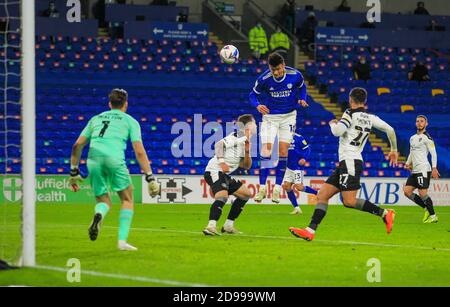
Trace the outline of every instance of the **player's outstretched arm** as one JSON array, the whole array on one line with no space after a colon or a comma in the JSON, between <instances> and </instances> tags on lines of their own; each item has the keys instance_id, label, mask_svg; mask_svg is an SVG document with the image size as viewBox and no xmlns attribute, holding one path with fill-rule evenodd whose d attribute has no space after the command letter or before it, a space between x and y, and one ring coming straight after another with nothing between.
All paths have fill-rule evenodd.
<instances>
[{"instance_id":1,"label":"player's outstretched arm","mask_svg":"<svg viewBox=\"0 0 450 307\"><path fill-rule=\"evenodd\" d=\"M77 140L72 147L71 157L70 162L71 160L71 165L69 182L71 186L71 188L73 192L77 192L79 189L79 184L82 180L82 178L79 169L79 163L83 149L88 142L88 138L84 136L80 136Z\"/></svg>"},{"instance_id":2,"label":"player's outstretched arm","mask_svg":"<svg viewBox=\"0 0 450 307\"><path fill-rule=\"evenodd\" d=\"M147 154L143 145L141 141L136 141L132 143L132 144L135 154L142 171L145 173L146 177L147 178L145 178L148 183L148 187L149 195L152 197L158 196L160 188L153 175L152 169L151 169Z\"/></svg>"},{"instance_id":3,"label":"player's outstretched arm","mask_svg":"<svg viewBox=\"0 0 450 307\"><path fill-rule=\"evenodd\" d=\"M397 166L398 157L399 155L397 147L397 140L395 130L388 124L376 116L374 116L373 121L373 127L377 129L386 133L390 143L391 150L388 156L388 158L390 161L390 166L394 166L393 167Z\"/></svg>"}]
</instances>

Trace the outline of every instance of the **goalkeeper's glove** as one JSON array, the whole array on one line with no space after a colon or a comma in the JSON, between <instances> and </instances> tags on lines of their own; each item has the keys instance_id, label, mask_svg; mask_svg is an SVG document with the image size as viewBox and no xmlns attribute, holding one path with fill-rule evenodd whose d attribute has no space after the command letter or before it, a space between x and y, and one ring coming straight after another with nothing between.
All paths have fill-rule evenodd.
<instances>
[{"instance_id":1,"label":"goalkeeper's glove","mask_svg":"<svg viewBox=\"0 0 450 307\"><path fill-rule=\"evenodd\" d=\"M156 179L153 174L147 174L145 178L148 184L148 192L151 197L156 197L160 192L160 186L156 181Z\"/></svg>"},{"instance_id":2,"label":"goalkeeper's glove","mask_svg":"<svg viewBox=\"0 0 450 307\"><path fill-rule=\"evenodd\" d=\"M69 181L72 191L75 192L79 191L80 187L79 186L79 182L80 184L83 180L83 176L82 178L79 168L73 168L70 170L70 174Z\"/></svg>"}]
</instances>

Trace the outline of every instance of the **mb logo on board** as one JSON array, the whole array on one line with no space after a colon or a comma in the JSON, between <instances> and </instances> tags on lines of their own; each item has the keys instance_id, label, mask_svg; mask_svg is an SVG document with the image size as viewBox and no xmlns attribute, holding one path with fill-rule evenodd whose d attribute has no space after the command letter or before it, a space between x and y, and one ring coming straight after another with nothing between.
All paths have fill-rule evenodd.
<instances>
[{"instance_id":1,"label":"mb logo on board","mask_svg":"<svg viewBox=\"0 0 450 307\"><path fill-rule=\"evenodd\" d=\"M3 180L3 194L6 199L7 200L13 202L19 201L22 197L22 179L20 178L8 178Z\"/></svg>"},{"instance_id":2,"label":"mb logo on board","mask_svg":"<svg viewBox=\"0 0 450 307\"><path fill-rule=\"evenodd\" d=\"M187 179L179 178L173 178L169 179L163 178L157 178L161 188L160 197L158 201L160 203L186 203L185 195L186 195L193 191L183 185Z\"/></svg>"}]
</instances>

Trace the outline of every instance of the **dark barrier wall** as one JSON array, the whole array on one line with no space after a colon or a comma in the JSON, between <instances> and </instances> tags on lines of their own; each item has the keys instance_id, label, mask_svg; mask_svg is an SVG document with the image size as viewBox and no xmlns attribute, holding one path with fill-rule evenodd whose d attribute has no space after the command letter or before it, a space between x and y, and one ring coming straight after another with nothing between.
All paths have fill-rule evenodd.
<instances>
[{"instance_id":1,"label":"dark barrier wall","mask_svg":"<svg viewBox=\"0 0 450 307\"><path fill-rule=\"evenodd\" d=\"M369 30L372 36L370 43L371 46L387 46L394 47L417 48L450 48L450 31L442 32L415 31L409 30Z\"/></svg>"},{"instance_id":2,"label":"dark barrier wall","mask_svg":"<svg viewBox=\"0 0 450 307\"><path fill-rule=\"evenodd\" d=\"M124 37L127 38L148 39L163 40L165 39L170 40L177 40L186 41L199 40L197 41L207 42L209 37L208 30L208 25L204 23L184 23L164 22L154 21L156 22L134 21L129 21L124 24Z\"/></svg>"},{"instance_id":3,"label":"dark barrier wall","mask_svg":"<svg viewBox=\"0 0 450 307\"><path fill-rule=\"evenodd\" d=\"M36 17L36 35L54 35L73 36L77 36L96 37L98 34L98 21L94 19L84 19L79 23L70 23L65 20L67 19L59 18L54 18Z\"/></svg>"},{"instance_id":4,"label":"dark barrier wall","mask_svg":"<svg viewBox=\"0 0 450 307\"><path fill-rule=\"evenodd\" d=\"M140 5L128 5L114 4L110 4L106 6L106 20L112 22L117 22L134 21L138 20L143 21L175 21L177 16L180 12L189 13L189 7L162 6Z\"/></svg>"},{"instance_id":5,"label":"dark barrier wall","mask_svg":"<svg viewBox=\"0 0 450 307\"><path fill-rule=\"evenodd\" d=\"M438 49L445 48L450 48L450 32L431 32L425 31L403 30L364 29L358 28L321 27L316 27L315 42L320 45L344 45L367 46L386 46L393 47L416 48L434 48Z\"/></svg>"},{"instance_id":6,"label":"dark barrier wall","mask_svg":"<svg viewBox=\"0 0 450 307\"><path fill-rule=\"evenodd\" d=\"M375 23L375 27L378 29L401 29L424 30L429 24L431 19L436 20L439 25L445 26L447 31L450 31L450 16L432 16L410 15L404 15L384 13L381 16L381 23ZM328 21L333 22L335 27L358 27L363 23L367 21L365 13L328 12L323 12L315 11L316 18L320 21ZM300 27L308 16L309 12L305 11L297 11L296 27Z\"/></svg>"}]
</instances>

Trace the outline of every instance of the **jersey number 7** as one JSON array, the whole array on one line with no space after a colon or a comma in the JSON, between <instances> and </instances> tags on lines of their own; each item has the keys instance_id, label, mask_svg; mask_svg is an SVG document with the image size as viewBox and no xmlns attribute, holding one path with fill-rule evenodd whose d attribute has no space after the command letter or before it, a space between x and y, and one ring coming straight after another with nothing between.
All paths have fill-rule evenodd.
<instances>
[{"instance_id":1,"label":"jersey number 7","mask_svg":"<svg viewBox=\"0 0 450 307\"><path fill-rule=\"evenodd\" d=\"M111 121L103 121L102 124L104 125L102 129L99 134L99 137L103 137L105 133L109 126L110 122Z\"/></svg>"}]
</instances>

